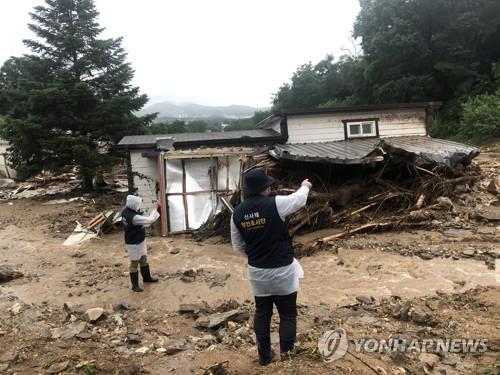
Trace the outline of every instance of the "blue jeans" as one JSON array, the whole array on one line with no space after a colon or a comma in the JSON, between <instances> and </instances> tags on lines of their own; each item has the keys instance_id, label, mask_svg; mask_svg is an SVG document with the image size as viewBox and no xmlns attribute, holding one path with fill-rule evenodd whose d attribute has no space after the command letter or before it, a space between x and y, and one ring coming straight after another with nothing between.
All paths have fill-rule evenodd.
<instances>
[{"instance_id":1,"label":"blue jeans","mask_svg":"<svg viewBox=\"0 0 500 375\"><path fill-rule=\"evenodd\" d=\"M270 331L270 325L273 312L273 304L275 304L280 318L279 328L280 346L281 353L286 353L292 350L296 339L297 311L297 291L291 294L280 296L271 296L261 297L255 296L256 309L254 319L254 329L256 336L259 355L263 358L268 358L271 354Z\"/></svg>"}]
</instances>

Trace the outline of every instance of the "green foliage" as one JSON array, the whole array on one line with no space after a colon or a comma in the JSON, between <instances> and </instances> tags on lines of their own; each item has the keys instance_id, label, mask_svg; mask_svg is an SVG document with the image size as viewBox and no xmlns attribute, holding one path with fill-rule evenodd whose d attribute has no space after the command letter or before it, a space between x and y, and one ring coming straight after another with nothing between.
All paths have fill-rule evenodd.
<instances>
[{"instance_id":1,"label":"green foliage","mask_svg":"<svg viewBox=\"0 0 500 375\"><path fill-rule=\"evenodd\" d=\"M242 130L255 129L255 125L271 115L271 111L256 111L252 117L234 120L229 121L229 126L225 127L225 131Z\"/></svg>"},{"instance_id":2,"label":"green foliage","mask_svg":"<svg viewBox=\"0 0 500 375\"><path fill-rule=\"evenodd\" d=\"M147 96L139 94L139 89L131 85L133 71L126 59L126 54L121 45L122 39L98 39L102 29L97 22L98 13L92 0L46 0L46 5L35 7L31 16L33 23L28 26L37 39L23 41L34 53L9 59L0 69L0 112L5 118L5 123L0 128L0 135L11 143L10 163L19 171L21 177L31 175L43 170L61 170L76 162L85 181L90 182L99 169L110 167L115 158L97 153L97 142L117 143L124 135L142 133L154 116L137 117L133 113L142 108L147 100Z\"/></svg>"},{"instance_id":3,"label":"green foliage","mask_svg":"<svg viewBox=\"0 0 500 375\"><path fill-rule=\"evenodd\" d=\"M151 124L147 129L147 134L166 134L183 133L187 132L186 122L180 120L176 120L170 123L166 122L156 122Z\"/></svg>"},{"instance_id":4,"label":"green foliage","mask_svg":"<svg viewBox=\"0 0 500 375\"><path fill-rule=\"evenodd\" d=\"M97 368L93 362L87 362L82 368L81 370L84 375L97 375L99 372Z\"/></svg>"},{"instance_id":5,"label":"green foliage","mask_svg":"<svg viewBox=\"0 0 500 375\"><path fill-rule=\"evenodd\" d=\"M360 0L361 10L355 22L353 35L361 44L363 54L359 56L345 56L335 59L330 55L315 65L310 63L300 66L291 78L290 82L283 85L273 97L273 110L340 106L338 105L427 101L443 101L445 105L437 121L432 124L432 134L444 137L455 137L459 135L459 122L463 110L471 112L473 106L482 106L485 118L474 118L464 112L464 121L489 121L494 112L495 100L491 96L497 88L493 72L493 64L500 60L500 1L494 0ZM481 138L491 133L493 125L479 125L478 133ZM474 123L468 123L468 131L474 134ZM469 137L468 133L462 126L460 132Z\"/></svg>"},{"instance_id":6,"label":"green foliage","mask_svg":"<svg viewBox=\"0 0 500 375\"><path fill-rule=\"evenodd\" d=\"M464 104L463 109L462 120L460 124L459 135L466 140L476 143L496 137L500 137L500 89L493 95L482 95L471 98Z\"/></svg>"}]
</instances>

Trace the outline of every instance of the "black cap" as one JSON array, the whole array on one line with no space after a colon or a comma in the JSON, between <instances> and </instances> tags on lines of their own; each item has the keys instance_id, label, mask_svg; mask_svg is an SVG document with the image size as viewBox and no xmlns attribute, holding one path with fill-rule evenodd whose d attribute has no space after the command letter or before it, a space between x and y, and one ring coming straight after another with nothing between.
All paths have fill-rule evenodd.
<instances>
[{"instance_id":1,"label":"black cap","mask_svg":"<svg viewBox=\"0 0 500 375\"><path fill-rule=\"evenodd\" d=\"M274 178L267 175L263 169L254 169L245 174L244 180L245 184L244 190L247 195L257 195L263 192L266 188L270 186L275 182Z\"/></svg>"}]
</instances>

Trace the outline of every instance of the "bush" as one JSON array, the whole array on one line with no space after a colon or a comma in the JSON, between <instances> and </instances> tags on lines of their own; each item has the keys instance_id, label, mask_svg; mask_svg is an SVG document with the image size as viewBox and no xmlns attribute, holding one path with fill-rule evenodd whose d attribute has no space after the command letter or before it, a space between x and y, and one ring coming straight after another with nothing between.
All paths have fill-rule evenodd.
<instances>
[{"instance_id":1,"label":"bush","mask_svg":"<svg viewBox=\"0 0 500 375\"><path fill-rule=\"evenodd\" d=\"M479 143L490 140L492 138L500 137L500 89L493 95L482 95L471 98L464 104L463 108L462 119L460 125L459 134L462 138L475 143Z\"/></svg>"}]
</instances>

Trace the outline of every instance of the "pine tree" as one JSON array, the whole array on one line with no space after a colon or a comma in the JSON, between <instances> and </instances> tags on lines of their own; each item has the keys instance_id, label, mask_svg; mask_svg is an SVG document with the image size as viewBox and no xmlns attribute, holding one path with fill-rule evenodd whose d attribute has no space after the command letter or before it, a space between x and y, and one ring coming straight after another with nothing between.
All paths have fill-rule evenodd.
<instances>
[{"instance_id":1,"label":"pine tree","mask_svg":"<svg viewBox=\"0 0 500 375\"><path fill-rule=\"evenodd\" d=\"M35 35L34 39L24 41L34 54L10 58L0 70L0 113L6 118L0 130L0 135L11 143L10 161L22 176L29 176L44 170L58 171L76 163L79 167L86 189L92 188L92 180L98 171L110 168L114 160L113 156L97 153L97 146L99 142L116 143L124 135L143 132L146 125L153 119L149 116L137 117L134 113L143 107L148 97L139 93L139 88L130 84L134 73L126 58L126 53L122 46L122 38L100 40L99 36L103 30L97 22L98 13L92 0L46 0L45 6L36 6L31 14L33 22L28 25Z\"/></svg>"}]
</instances>

